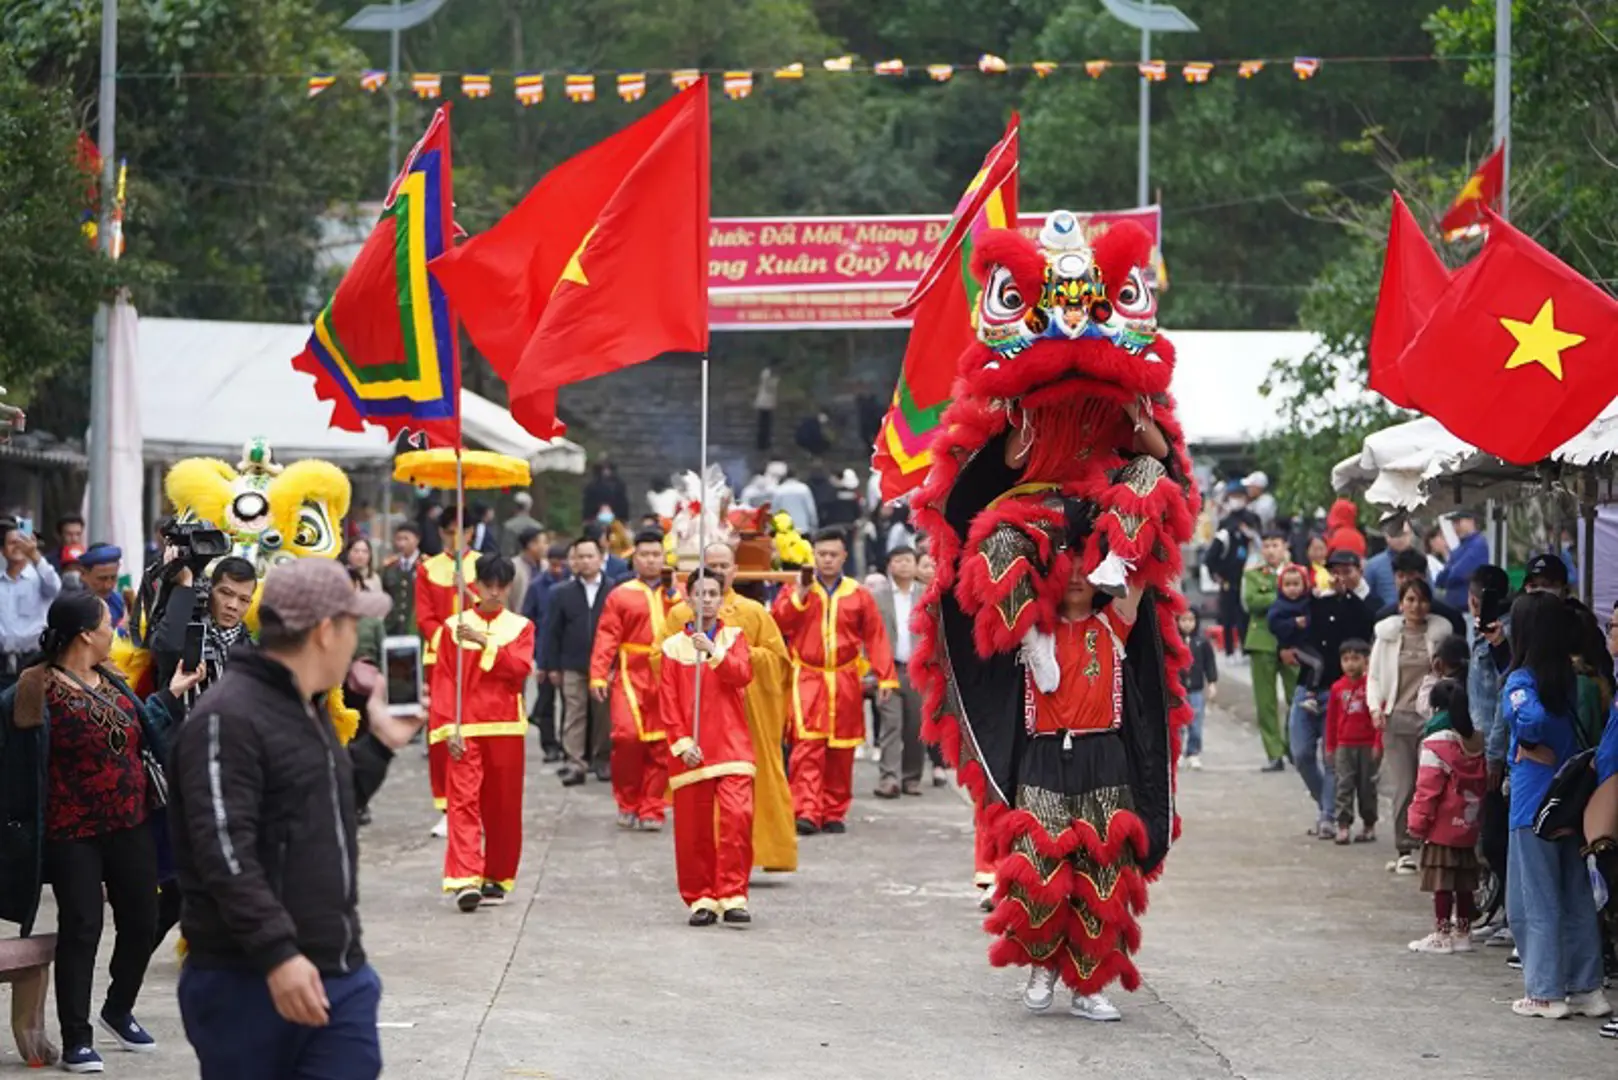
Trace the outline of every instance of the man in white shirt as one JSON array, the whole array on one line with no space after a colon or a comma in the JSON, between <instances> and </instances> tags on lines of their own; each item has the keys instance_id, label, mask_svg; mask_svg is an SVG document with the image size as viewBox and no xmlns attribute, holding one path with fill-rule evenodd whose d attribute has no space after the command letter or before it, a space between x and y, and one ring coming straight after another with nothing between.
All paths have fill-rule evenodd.
<instances>
[{"instance_id":1,"label":"man in white shirt","mask_svg":"<svg viewBox=\"0 0 1618 1080\"><path fill-rule=\"evenodd\" d=\"M908 669L915 643L910 624L912 614L920 604L923 587L917 579L917 555L912 547L893 548L888 554L886 582L879 589L873 590L893 651L900 689L879 706L880 779L874 795L892 800L902 794L920 796L925 749L921 736L921 697L909 676Z\"/></svg>"},{"instance_id":2,"label":"man in white shirt","mask_svg":"<svg viewBox=\"0 0 1618 1080\"><path fill-rule=\"evenodd\" d=\"M0 545L4 551L5 569L0 575L0 690L14 683L26 657L37 649L50 604L61 591L62 583L57 571L39 552L37 538L12 523L0 524Z\"/></svg>"},{"instance_id":3,"label":"man in white shirt","mask_svg":"<svg viewBox=\"0 0 1618 1080\"><path fill-rule=\"evenodd\" d=\"M788 513L797 529L803 535L811 535L821 527L814 497L807 484L799 479L789 467L773 492L771 503L773 509Z\"/></svg>"},{"instance_id":4,"label":"man in white shirt","mask_svg":"<svg viewBox=\"0 0 1618 1080\"><path fill-rule=\"evenodd\" d=\"M1267 531L1273 527L1277 512L1277 503L1273 495L1268 492L1269 482L1267 474L1261 471L1255 471L1242 480L1248 501L1248 507L1259 519L1261 532Z\"/></svg>"}]
</instances>

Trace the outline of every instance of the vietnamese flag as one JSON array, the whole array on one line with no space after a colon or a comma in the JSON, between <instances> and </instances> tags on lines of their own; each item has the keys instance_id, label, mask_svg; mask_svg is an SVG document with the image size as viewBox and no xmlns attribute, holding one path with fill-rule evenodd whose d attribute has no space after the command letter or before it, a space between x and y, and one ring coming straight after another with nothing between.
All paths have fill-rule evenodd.
<instances>
[{"instance_id":1,"label":"vietnamese flag","mask_svg":"<svg viewBox=\"0 0 1618 1080\"><path fill-rule=\"evenodd\" d=\"M1497 212L1503 187L1505 146L1503 142L1471 175L1441 220L1440 227L1446 240L1452 241L1473 233L1483 222L1485 210Z\"/></svg>"},{"instance_id":2,"label":"vietnamese flag","mask_svg":"<svg viewBox=\"0 0 1618 1080\"><path fill-rule=\"evenodd\" d=\"M1450 275L1424 236L1421 229L1398 192L1392 196L1392 212L1377 307L1369 344L1369 387L1395 405L1408 409L1418 408L1406 390L1399 368L1399 357L1415 337L1442 296Z\"/></svg>"},{"instance_id":3,"label":"vietnamese flag","mask_svg":"<svg viewBox=\"0 0 1618 1080\"><path fill-rule=\"evenodd\" d=\"M639 121L554 168L496 225L433 261L431 269L450 298L469 335L508 386L511 413L529 431L543 439L556 433L557 388L645 361L667 351L704 352L708 345L709 112L707 79L702 79Z\"/></svg>"},{"instance_id":4,"label":"vietnamese flag","mask_svg":"<svg viewBox=\"0 0 1618 1080\"><path fill-rule=\"evenodd\" d=\"M1618 394L1618 301L1487 209L1480 222L1489 232L1482 254L1455 274L1425 326L1401 357L1398 365L1406 389L1421 408L1458 436L1486 452L1520 465L1537 462L1589 425Z\"/></svg>"}]
</instances>

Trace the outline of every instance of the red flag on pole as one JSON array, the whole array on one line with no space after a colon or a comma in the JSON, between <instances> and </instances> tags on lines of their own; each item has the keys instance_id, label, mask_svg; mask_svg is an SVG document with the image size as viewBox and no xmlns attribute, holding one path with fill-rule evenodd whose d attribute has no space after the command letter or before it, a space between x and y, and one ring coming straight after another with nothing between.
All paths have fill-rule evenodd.
<instances>
[{"instance_id":1,"label":"red flag on pole","mask_svg":"<svg viewBox=\"0 0 1618 1080\"><path fill-rule=\"evenodd\" d=\"M508 386L512 415L537 437L554 435L557 388L644 361L668 351L704 352L708 345L707 304L709 201L708 85L704 78L641 120L551 170L500 223L433 261L432 268L471 338Z\"/></svg>"},{"instance_id":2,"label":"red flag on pole","mask_svg":"<svg viewBox=\"0 0 1618 1080\"><path fill-rule=\"evenodd\" d=\"M1395 405L1409 409L1415 409L1400 374L1399 359L1435 307L1449 281L1449 273L1424 236L1421 229L1398 193L1394 193L1387 245L1375 317L1369 343L1369 387Z\"/></svg>"},{"instance_id":3,"label":"red flag on pole","mask_svg":"<svg viewBox=\"0 0 1618 1080\"><path fill-rule=\"evenodd\" d=\"M1480 222L1489 232L1482 254L1452 277L1432 314L1398 362L1404 386L1418 406L1459 437L1496 456L1522 465L1538 461L1589 425L1618 394L1618 301L1487 209Z\"/></svg>"},{"instance_id":4,"label":"red flag on pole","mask_svg":"<svg viewBox=\"0 0 1618 1080\"><path fill-rule=\"evenodd\" d=\"M1503 185L1505 147L1503 143L1489 157L1484 160L1469 178L1441 220L1440 227L1446 240L1453 240L1472 233L1483 221L1485 211L1498 211Z\"/></svg>"}]
</instances>

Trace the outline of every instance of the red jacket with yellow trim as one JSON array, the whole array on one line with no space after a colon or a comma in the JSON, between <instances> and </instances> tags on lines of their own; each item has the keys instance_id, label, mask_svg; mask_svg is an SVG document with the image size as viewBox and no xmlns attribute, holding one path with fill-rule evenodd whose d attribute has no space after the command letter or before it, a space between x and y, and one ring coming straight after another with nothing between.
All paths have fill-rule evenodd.
<instances>
[{"instance_id":1,"label":"red jacket with yellow trim","mask_svg":"<svg viewBox=\"0 0 1618 1080\"><path fill-rule=\"evenodd\" d=\"M533 668L534 626L529 620L504 608L488 619L474 609L452 616L444 623L440 653L445 660L459 659L462 673L462 735L467 738L527 734L527 718L523 694L525 682ZM429 742L438 743L454 734L455 668L454 662L435 663L431 675L432 712L429 725ZM455 641L455 628L461 624L482 633L488 641L482 646Z\"/></svg>"},{"instance_id":2,"label":"red jacket with yellow trim","mask_svg":"<svg viewBox=\"0 0 1618 1080\"><path fill-rule=\"evenodd\" d=\"M665 635L664 622L668 611L679 599L678 594L634 580L617 585L607 596L597 626L590 662L591 688L610 687L612 738L624 741L659 741L665 737L658 718L660 652L657 647Z\"/></svg>"},{"instance_id":3,"label":"red jacket with yellow trim","mask_svg":"<svg viewBox=\"0 0 1618 1080\"><path fill-rule=\"evenodd\" d=\"M455 562L448 554L442 553L419 559L416 568L416 610L417 626L423 641L423 661L430 666L436 662L440 633L444 623L459 610L459 598L455 583ZM463 576L469 593L475 595L477 551L463 554Z\"/></svg>"},{"instance_id":4,"label":"red jacket with yellow trim","mask_svg":"<svg viewBox=\"0 0 1618 1080\"><path fill-rule=\"evenodd\" d=\"M860 660L862 653L882 688L897 689L899 685L891 647L874 595L851 579L843 576L829 593L817 578L800 601L796 587L781 590L771 610L792 652L795 675L790 705L796 738L831 738L836 746L854 746L863 741L864 728Z\"/></svg>"},{"instance_id":5,"label":"red jacket with yellow trim","mask_svg":"<svg viewBox=\"0 0 1618 1080\"><path fill-rule=\"evenodd\" d=\"M745 690L752 680L750 649L741 628L719 624L714 631L715 652L704 659L694 646L690 627L663 640L658 709L670 741L670 785L675 788L720 775L755 775L754 752L744 704ZM701 668L702 687L700 728L693 734L697 664L705 660ZM686 766L680 756L694 745L699 747L704 761L695 770Z\"/></svg>"}]
</instances>

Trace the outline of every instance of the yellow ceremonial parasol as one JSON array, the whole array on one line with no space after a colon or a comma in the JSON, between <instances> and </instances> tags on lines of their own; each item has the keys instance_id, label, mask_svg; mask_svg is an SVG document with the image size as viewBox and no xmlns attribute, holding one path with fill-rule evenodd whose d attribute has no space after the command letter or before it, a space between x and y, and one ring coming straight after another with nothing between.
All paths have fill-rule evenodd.
<instances>
[{"instance_id":1,"label":"yellow ceremonial parasol","mask_svg":"<svg viewBox=\"0 0 1618 1080\"><path fill-rule=\"evenodd\" d=\"M444 448L411 451L398 455L395 460L394 479L407 484L449 490L458 488L481 490L529 486L531 482L530 466L526 461L490 451L462 450L458 455L454 448Z\"/></svg>"}]
</instances>

